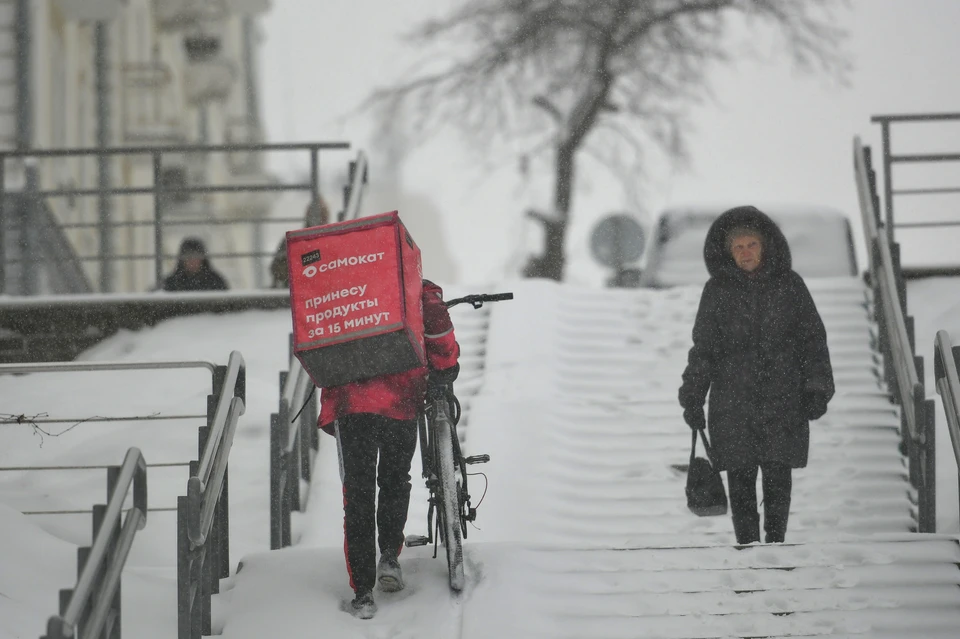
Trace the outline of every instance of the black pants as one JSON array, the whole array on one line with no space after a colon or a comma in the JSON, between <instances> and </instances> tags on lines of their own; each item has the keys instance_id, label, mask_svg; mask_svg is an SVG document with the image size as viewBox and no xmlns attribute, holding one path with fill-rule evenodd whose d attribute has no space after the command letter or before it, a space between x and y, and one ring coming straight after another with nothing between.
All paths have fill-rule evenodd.
<instances>
[{"instance_id":1,"label":"black pants","mask_svg":"<svg viewBox=\"0 0 960 639\"><path fill-rule=\"evenodd\" d=\"M769 543L784 542L791 500L792 482L792 471L788 465L777 463L763 463L759 468L762 472L765 541ZM756 488L758 468L728 469L729 493L734 529L738 544L746 544L760 541Z\"/></svg>"},{"instance_id":2,"label":"black pants","mask_svg":"<svg viewBox=\"0 0 960 639\"><path fill-rule=\"evenodd\" d=\"M409 474L417 440L417 422L396 420L372 414L356 414L347 416L337 421L337 438L344 497L344 548L350 583L356 593L364 593L373 589L376 579L377 548L399 554L403 546L403 529L406 521L411 487ZM379 499L375 506L376 487L379 487Z\"/></svg>"}]
</instances>

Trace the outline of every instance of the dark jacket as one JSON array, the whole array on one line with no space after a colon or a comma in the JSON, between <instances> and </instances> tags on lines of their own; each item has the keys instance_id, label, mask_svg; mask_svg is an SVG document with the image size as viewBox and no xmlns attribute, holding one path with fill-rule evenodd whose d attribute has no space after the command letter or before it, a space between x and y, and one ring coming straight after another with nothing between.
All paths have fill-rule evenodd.
<instances>
[{"instance_id":1,"label":"dark jacket","mask_svg":"<svg viewBox=\"0 0 960 639\"><path fill-rule=\"evenodd\" d=\"M163 291L194 291L217 290L228 290L228 286L223 277L210 266L209 262L205 259L202 267L197 273L189 273L183 267L182 262L178 262L176 270L164 280Z\"/></svg>"},{"instance_id":2,"label":"dark jacket","mask_svg":"<svg viewBox=\"0 0 960 639\"><path fill-rule=\"evenodd\" d=\"M809 441L809 419L818 418L835 391L824 325L803 279L791 269L791 254L785 238L775 223L755 207L745 206L726 211L711 226L705 243L704 258L711 277L704 287L693 331L693 341L678 397L686 415L701 418L705 398L710 390L708 429L713 447L713 462L719 470L755 466L762 462L781 462L800 469L807 464ZM727 247L727 232L736 227L756 228L764 238L760 267L751 275L737 267Z\"/></svg>"}]
</instances>

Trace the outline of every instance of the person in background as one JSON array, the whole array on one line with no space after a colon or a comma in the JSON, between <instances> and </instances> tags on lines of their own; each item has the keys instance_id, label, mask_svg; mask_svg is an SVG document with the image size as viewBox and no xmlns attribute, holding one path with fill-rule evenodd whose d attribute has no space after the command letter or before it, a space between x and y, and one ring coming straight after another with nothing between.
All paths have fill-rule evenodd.
<instances>
[{"instance_id":1,"label":"person in background","mask_svg":"<svg viewBox=\"0 0 960 639\"><path fill-rule=\"evenodd\" d=\"M270 266L271 282L271 288L289 288L289 276L287 263L286 240L283 236L275 252ZM306 208L304 227L318 226L328 224L331 220L330 211L325 201L321 198Z\"/></svg>"},{"instance_id":2,"label":"person in background","mask_svg":"<svg viewBox=\"0 0 960 639\"><path fill-rule=\"evenodd\" d=\"M228 286L224 278L210 265L204 243L199 238L185 238L181 244L178 255L178 262L174 272L165 279L162 286L163 291L194 291L227 290Z\"/></svg>"},{"instance_id":3,"label":"person in background","mask_svg":"<svg viewBox=\"0 0 960 639\"><path fill-rule=\"evenodd\" d=\"M428 388L443 388L453 383L459 374L459 350L452 323L439 286L423 279L422 295L425 347L428 366L333 387L321 389L321 410L317 424L325 432L336 436L344 500L344 547L350 584L355 594L349 612L362 619L372 618L377 611L372 591L377 582L384 592L395 592L405 588L398 557L402 549L411 488L410 469L417 442L417 416L423 408Z\"/></svg>"},{"instance_id":4,"label":"person in background","mask_svg":"<svg viewBox=\"0 0 960 639\"><path fill-rule=\"evenodd\" d=\"M809 449L809 421L822 417L835 390L825 328L805 281L793 270L789 246L779 227L766 215L751 205L727 210L710 226L705 243L704 257L710 277L703 290L693 330L693 341L679 394L685 421L692 430L709 428L713 468L728 471L729 495L734 529L738 545L760 542L756 487L758 472L762 472L765 542L784 542L792 493L792 469L806 467ZM704 404L709 390L709 420L704 416Z\"/></svg>"}]
</instances>

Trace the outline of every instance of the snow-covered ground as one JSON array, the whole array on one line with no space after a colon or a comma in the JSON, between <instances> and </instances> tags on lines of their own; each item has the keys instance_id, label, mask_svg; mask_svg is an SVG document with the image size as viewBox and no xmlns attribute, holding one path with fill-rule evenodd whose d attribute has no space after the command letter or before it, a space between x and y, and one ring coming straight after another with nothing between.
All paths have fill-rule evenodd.
<instances>
[{"instance_id":1,"label":"snow-covered ground","mask_svg":"<svg viewBox=\"0 0 960 639\"><path fill-rule=\"evenodd\" d=\"M482 314L458 310L457 327L473 346L459 391L466 396L465 448L471 453L490 452L489 489L467 542L469 585L462 599L450 598L442 558L433 559L429 548L406 549L403 559L410 588L379 600L382 612L367 626L337 610L349 595L342 555L342 523L333 448L324 436L308 510L295 521L300 543L282 552L269 552L268 423L277 403L278 372L286 367L290 319L286 311L178 318L137 333L121 333L83 355L81 359L117 361L201 359L224 364L231 350L241 351L247 363L247 405L230 459L231 563L246 557L243 572L227 581L215 606L215 623L232 639L276 634L278 618L290 634L324 627L324 636L518 636L514 616L529 609L554 623L535 629L540 636L627 636L624 614L644 615L667 636L677 636L665 614L694 605L720 605L724 589L778 588L748 568L794 567L799 580L792 587L872 585L875 619L893 620L875 607L903 605L883 578L883 565L902 561L902 578L926 584L916 592L932 593L928 575L946 585L957 579L934 561L950 554L935 543L900 556L888 545L860 546L852 536L873 527L897 535L907 522L902 473L890 451L894 438L880 428L865 441L862 427L891 420L889 410L863 395L871 380L869 370L837 370L845 388L816 432L811 460L824 466L798 473L789 541L830 542L812 553L794 545L761 554L704 555L702 550L618 554L605 549L643 545L724 546L732 540L729 518L697 519L684 509L682 476L670 468L687 460L688 433L673 402L699 291L692 287L660 291L600 291L533 281L481 288L516 291L518 300L493 308L488 334ZM104 471L0 472L0 639L41 636L48 616L57 610L57 591L75 583L75 546L89 543L90 516L23 516L18 510L85 509L105 499ZM92 415L202 414L209 382L201 370L0 377L1 412L78 419ZM186 461L196 456L196 419L170 422L82 424L59 437L40 437L27 425L0 425L0 465L117 464L130 444L141 447L149 463ZM124 634L150 639L176 635L174 513L157 512L136 539L124 580ZM741 625L757 614L754 631L787 632L811 623L854 634L868 622L849 611L865 604L835 589L833 602L816 613L817 597L786 590L780 603L758 596L754 603L736 604ZM960 343L956 279L910 283L911 312L917 316L917 342L930 351L934 328L952 329ZM956 471L945 429L939 433L940 528L957 530ZM150 506L170 507L185 490L186 470L175 468L150 470ZM868 337L861 322L844 310L835 315L838 353L865 352ZM676 583L696 584L702 562L720 562L736 571L703 575L734 580L702 585L721 598L695 601L677 591ZM531 595L552 585L587 597L598 631L586 632L583 618L566 617L567 598ZM423 533L426 503L414 460L414 488L408 532ZM857 469L850 443L860 436L874 467ZM761 611L798 610L791 620L763 621ZM845 480L846 491L830 484L827 467ZM483 477L470 478L475 501L483 491ZM564 546L580 550L549 556L540 550ZM869 479L875 503L856 492Z\"/></svg>"}]
</instances>

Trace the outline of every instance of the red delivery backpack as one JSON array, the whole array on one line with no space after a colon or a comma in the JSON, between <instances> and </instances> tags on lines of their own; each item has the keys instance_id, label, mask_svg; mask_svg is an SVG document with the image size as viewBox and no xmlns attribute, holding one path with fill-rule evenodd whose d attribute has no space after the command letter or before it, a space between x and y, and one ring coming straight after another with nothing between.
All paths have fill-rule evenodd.
<instances>
[{"instance_id":1,"label":"red delivery backpack","mask_svg":"<svg viewBox=\"0 0 960 639\"><path fill-rule=\"evenodd\" d=\"M422 273L420 250L395 212L287 232L287 258L291 296L294 353L317 387L326 388L426 366L421 299Z\"/></svg>"}]
</instances>

